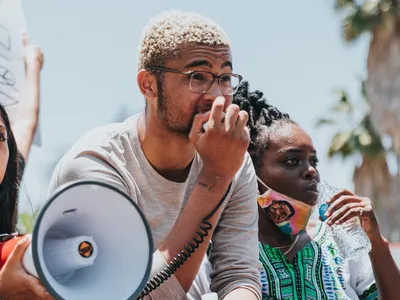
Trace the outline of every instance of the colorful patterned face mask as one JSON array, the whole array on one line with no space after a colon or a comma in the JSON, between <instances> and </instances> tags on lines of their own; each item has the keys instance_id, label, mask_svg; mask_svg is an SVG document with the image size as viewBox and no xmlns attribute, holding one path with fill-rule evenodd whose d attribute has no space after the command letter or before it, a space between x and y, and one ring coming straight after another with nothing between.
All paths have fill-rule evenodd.
<instances>
[{"instance_id":1,"label":"colorful patterned face mask","mask_svg":"<svg viewBox=\"0 0 400 300\"><path fill-rule=\"evenodd\" d=\"M307 204L283 194L277 192L270 188L261 180L257 177L258 181L268 190L262 195L258 196L258 203L272 221L284 234L296 236L297 235L306 228L306 226L315 206Z\"/></svg>"}]
</instances>

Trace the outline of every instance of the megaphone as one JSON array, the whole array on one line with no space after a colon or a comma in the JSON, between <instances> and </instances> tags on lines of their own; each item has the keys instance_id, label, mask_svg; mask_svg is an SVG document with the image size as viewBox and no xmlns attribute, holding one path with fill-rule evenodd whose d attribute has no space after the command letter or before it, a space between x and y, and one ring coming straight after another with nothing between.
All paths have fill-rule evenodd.
<instances>
[{"instance_id":1,"label":"megaphone","mask_svg":"<svg viewBox=\"0 0 400 300\"><path fill-rule=\"evenodd\" d=\"M27 272L37 277L49 293L56 299L72 299L76 300L85 299L113 299L117 300L136 299L144 288L149 277L152 262L153 246L153 241L150 228L141 210L131 198L116 188L103 182L93 181L77 181L64 186L57 190L45 205L41 209L36 217L32 237L32 242L25 252L23 260L23 264Z\"/></svg>"}]
</instances>

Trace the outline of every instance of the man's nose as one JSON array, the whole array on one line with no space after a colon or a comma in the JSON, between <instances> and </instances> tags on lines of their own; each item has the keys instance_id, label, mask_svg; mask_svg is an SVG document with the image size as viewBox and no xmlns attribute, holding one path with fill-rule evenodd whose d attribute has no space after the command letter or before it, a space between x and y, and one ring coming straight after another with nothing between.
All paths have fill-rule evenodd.
<instances>
[{"instance_id":1,"label":"man's nose","mask_svg":"<svg viewBox=\"0 0 400 300\"><path fill-rule=\"evenodd\" d=\"M222 94L219 87L218 82L218 80L214 80L214 82L213 83L204 96L206 100L209 100L214 101L217 97L222 96Z\"/></svg>"}]
</instances>

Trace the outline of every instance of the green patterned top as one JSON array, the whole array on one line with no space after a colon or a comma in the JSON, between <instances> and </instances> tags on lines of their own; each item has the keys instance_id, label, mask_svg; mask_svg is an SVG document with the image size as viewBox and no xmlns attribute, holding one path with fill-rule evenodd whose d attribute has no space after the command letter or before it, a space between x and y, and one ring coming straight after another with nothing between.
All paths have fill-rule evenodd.
<instances>
[{"instance_id":1,"label":"green patterned top","mask_svg":"<svg viewBox=\"0 0 400 300\"><path fill-rule=\"evenodd\" d=\"M262 265L261 275L263 299L294 300L329 300L333 299L341 300L356 299L369 300L378 299L378 294L370 261L368 256L355 260L348 261L344 260L339 251L337 246L333 240L326 232L326 224L319 225L317 236L311 241L301 250L296 255L293 262L288 261L281 251L281 250L259 243L260 258Z\"/></svg>"}]
</instances>

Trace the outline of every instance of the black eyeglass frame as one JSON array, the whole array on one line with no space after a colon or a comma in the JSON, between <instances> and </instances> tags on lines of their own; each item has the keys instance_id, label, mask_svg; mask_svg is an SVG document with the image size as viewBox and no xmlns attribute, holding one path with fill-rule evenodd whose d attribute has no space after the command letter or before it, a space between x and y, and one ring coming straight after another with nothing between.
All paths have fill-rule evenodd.
<instances>
[{"instance_id":1,"label":"black eyeglass frame","mask_svg":"<svg viewBox=\"0 0 400 300\"><path fill-rule=\"evenodd\" d=\"M221 93L222 94L227 96L234 95L238 89L244 77L240 75L235 73L225 73L218 75L216 75L208 71L193 70L189 71L181 71L177 69L173 69L165 67L155 66L150 66L145 69L148 71L152 70L156 70L165 72L169 72L177 74L189 76L188 77L191 81L193 74L198 73L205 73L210 74L213 78L208 87L205 91L202 92L198 91L193 91L190 83L190 88L192 92L200 94L205 94L211 87L214 83L216 78L218 81L218 87ZM223 76L227 76L226 75L232 76L238 79L238 83L236 87L232 89L232 93L227 94L222 93L220 85L220 80Z\"/></svg>"}]
</instances>

